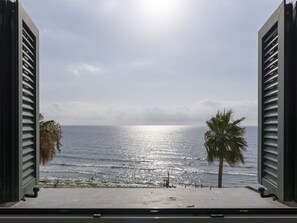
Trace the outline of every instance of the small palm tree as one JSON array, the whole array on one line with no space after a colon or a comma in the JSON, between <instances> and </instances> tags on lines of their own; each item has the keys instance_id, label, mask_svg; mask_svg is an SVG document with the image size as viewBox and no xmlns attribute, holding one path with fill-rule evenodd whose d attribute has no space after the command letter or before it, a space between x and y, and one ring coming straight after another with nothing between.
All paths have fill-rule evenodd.
<instances>
[{"instance_id":1,"label":"small palm tree","mask_svg":"<svg viewBox=\"0 0 297 223\"><path fill-rule=\"evenodd\" d=\"M210 164L216 160L220 161L219 162L218 183L218 187L221 188L222 184L223 162L226 161L230 166L234 166L240 162L244 165L244 158L241 151L245 151L247 147L247 143L244 137L245 133L245 128L238 126L245 118L243 117L234 121L233 122L232 115L232 110L222 112L218 111L215 117L213 117L209 120L206 123L209 129L205 134L205 141L204 145L206 149L207 153L207 159Z\"/></svg>"},{"instance_id":2,"label":"small palm tree","mask_svg":"<svg viewBox=\"0 0 297 223\"><path fill-rule=\"evenodd\" d=\"M56 149L59 153L61 150L61 145L60 141L62 137L62 133L60 124L52 120L47 121L43 121L44 117L40 114L40 123L39 121L40 127L40 163L44 165L45 164L53 159L55 154L56 154Z\"/></svg>"}]
</instances>

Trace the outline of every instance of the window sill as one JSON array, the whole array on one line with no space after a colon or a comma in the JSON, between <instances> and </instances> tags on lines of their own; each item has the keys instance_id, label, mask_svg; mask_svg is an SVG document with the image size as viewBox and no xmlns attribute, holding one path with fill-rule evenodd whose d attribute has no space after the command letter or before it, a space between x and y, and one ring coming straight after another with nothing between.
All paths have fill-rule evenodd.
<instances>
[{"instance_id":1,"label":"window sill","mask_svg":"<svg viewBox=\"0 0 297 223\"><path fill-rule=\"evenodd\" d=\"M259 194L247 188L188 188L129 188L42 188L37 198L26 198L26 201L22 201L12 206L12 208L100 208L184 208L286 208L289 207L271 198L261 198Z\"/></svg>"}]
</instances>

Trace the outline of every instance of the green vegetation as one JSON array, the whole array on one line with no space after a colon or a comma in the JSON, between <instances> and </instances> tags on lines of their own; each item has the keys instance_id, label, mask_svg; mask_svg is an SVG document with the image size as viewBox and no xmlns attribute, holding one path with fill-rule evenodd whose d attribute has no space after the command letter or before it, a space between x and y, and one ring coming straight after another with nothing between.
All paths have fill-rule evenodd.
<instances>
[{"instance_id":1,"label":"green vegetation","mask_svg":"<svg viewBox=\"0 0 297 223\"><path fill-rule=\"evenodd\" d=\"M206 149L208 162L211 163L218 159L219 163L218 182L218 187L221 188L222 184L223 162L226 161L230 166L234 166L240 162L244 165L244 158L242 153L243 149L245 151L247 147L247 143L244 137L245 133L245 128L238 126L245 118L243 117L240 119L233 121L232 116L233 113L232 110L227 111L222 112L218 111L215 117L213 117L209 120L206 123L209 129L205 134L205 141L204 145Z\"/></svg>"},{"instance_id":2,"label":"green vegetation","mask_svg":"<svg viewBox=\"0 0 297 223\"><path fill-rule=\"evenodd\" d=\"M43 121L44 117L40 114L40 123L39 121L40 127L40 163L44 165L45 164L53 159L56 153L56 149L59 153L61 150L61 145L60 141L62 137L62 133L60 124L52 120L47 121Z\"/></svg>"}]
</instances>

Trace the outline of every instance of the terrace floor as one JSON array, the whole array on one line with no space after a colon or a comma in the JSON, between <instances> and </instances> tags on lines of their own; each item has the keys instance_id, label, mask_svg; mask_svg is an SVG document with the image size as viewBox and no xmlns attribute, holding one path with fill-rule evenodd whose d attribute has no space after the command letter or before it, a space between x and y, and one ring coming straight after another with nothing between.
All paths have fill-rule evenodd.
<instances>
[{"instance_id":1,"label":"terrace floor","mask_svg":"<svg viewBox=\"0 0 297 223\"><path fill-rule=\"evenodd\" d=\"M41 188L37 198L26 198L26 201L22 201L11 207L14 208L286 208L287 206L270 198L261 198L257 192L246 188L189 188L131 188Z\"/></svg>"}]
</instances>

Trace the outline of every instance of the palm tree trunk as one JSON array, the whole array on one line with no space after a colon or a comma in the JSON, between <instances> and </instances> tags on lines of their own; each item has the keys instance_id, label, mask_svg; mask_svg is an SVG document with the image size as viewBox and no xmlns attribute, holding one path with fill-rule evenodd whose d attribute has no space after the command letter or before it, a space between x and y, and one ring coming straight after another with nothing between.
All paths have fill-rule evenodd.
<instances>
[{"instance_id":1,"label":"palm tree trunk","mask_svg":"<svg viewBox=\"0 0 297 223\"><path fill-rule=\"evenodd\" d=\"M219 161L219 165L218 180L218 188L222 188L222 181L223 167L223 158L220 158Z\"/></svg>"}]
</instances>

